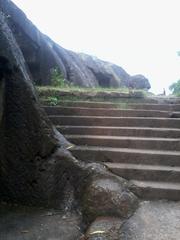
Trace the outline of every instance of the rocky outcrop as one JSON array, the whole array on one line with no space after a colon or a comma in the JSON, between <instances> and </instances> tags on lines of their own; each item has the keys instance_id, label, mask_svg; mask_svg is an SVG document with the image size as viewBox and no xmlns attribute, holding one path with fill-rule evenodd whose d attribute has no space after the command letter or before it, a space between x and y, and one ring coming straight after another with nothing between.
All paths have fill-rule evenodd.
<instances>
[{"instance_id":1,"label":"rocky outcrop","mask_svg":"<svg viewBox=\"0 0 180 240\"><path fill-rule=\"evenodd\" d=\"M29 205L37 205L59 207L63 201L67 188L72 189L72 202L74 202L74 197L79 201L79 207L83 205L82 209L89 209L88 204L81 199L86 187L88 190L89 196L93 196L93 189L87 187L90 185L98 185L100 182L95 180L95 176L102 176L111 179L112 192L115 184L119 184L119 191L125 192L129 196L125 202L122 199L119 192L114 192L113 196L119 198L122 205L121 211L118 212L118 216L129 216L137 206L138 201L136 196L129 192L127 182L111 174L105 166L101 164L89 164L79 161L73 157L67 149L72 146L55 128L51 123L45 113L41 108L37 99L34 88L26 67L24 58L20 49L6 21L4 14L0 11L0 45L5 47L0 49L0 64L1 68L0 77L0 100L0 113L1 111L0 125L0 200L26 204ZM109 212L107 206L104 211L101 207L98 215L101 215L107 211L107 215L111 212L117 212L112 208L120 207L119 202L112 202L111 195L104 189L104 194L107 198L106 204L109 201ZM94 220L94 215L91 216L83 210L85 217ZM122 209L126 203L125 209Z\"/></svg>"},{"instance_id":2,"label":"rocky outcrop","mask_svg":"<svg viewBox=\"0 0 180 240\"><path fill-rule=\"evenodd\" d=\"M76 54L61 47L39 31L19 8L11 1L4 0L0 0L0 10L6 15L6 19L11 29L22 52L26 62L34 81L38 84L46 85L50 84L51 76L51 69L58 67L64 76L64 78L78 85L86 87L90 87L97 86L98 84L96 79L89 69L84 66L80 58L76 58ZM5 46L1 46L2 48Z\"/></svg>"},{"instance_id":3,"label":"rocky outcrop","mask_svg":"<svg viewBox=\"0 0 180 240\"><path fill-rule=\"evenodd\" d=\"M131 77L131 82L130 84L132 88L137 89L147 89L147 90L151 88L151 86L147 78L146 78L142 75L135 75Z\"/></svg>"},{"instance_id":4,"label":"rocky outcrop","mask_svg":"<svg viewBox=\"0 0 180 240\"><path fill-rule=\"evenodd\" d=\"M151 88L151 86L148 79L142 75L140 75L130 76L123 68L119 66L109 62L103 61L95 57L83 53L79 54L78 54L82 59L87 68L89 68L95 76L97 80L99 85L103 87L115 87L113 88L120 87L126 87L136 89L145 89L147 90Z\"/></svg>"},{"instance_id":5,"label":"rocky outcrop","mask_svg":"<svg viewBox=\"0 0 180 240\"><path fill-rule=\"evenodd\" d=\"M138 202L134 195L127 190L126 181L120 178L115 178L117 177L104 174L97 176L93 176L92 181L90 181L85 189L83 196L83 202L84 214L88 216L93 220L99 216L115 216L119 217L123 219L130 217L138 206Z\"/></svg>"},{"instance_id":6,"label":"rocky outcrop","mask_svg":"<svg viewBox=\"0 0 180 240\"><path fill-rule=\"evenodd\" d=\"M132 77L122 68L114 64L106 62L91 56L84 54L79 54L65 49L54 42L48 37L40 32L19 8L10 0L0 0L0 9L6 16L6 18L11 29L22 52L34 82L40 85L51 85L51 72L53 68L58 68L66 80L75 84L76 85L86 87L94 87L98 86L107 87L128 87L131 85L137 87L149 89L150 85L147 79L143 77L140 78ZM138 83L140 79L141 84Z\"/></svg>"},{"instance_id":7,"label":"rocky outcrop","mask_svg":"<svg viewBox=\"0 0 180 240\"><path fill-rule=\"evenodd\" d=\"M32 204L34 202L41 204L47 202L51 199L53 203L54 190L56 187L55 179L53 175L55 168L53 169L52 164L48 158L60 145L62 148L65 143L67 148L70 145L60 133L54 128L46 115L38 103L31 79L27 71L24 58L7 23L4 14L0 11L0 46L4 46L4 48L0 48L0 65L1 67L0 82L1 87L0 96L1 101L0 106L1 117L0 122L0 170L0 198L7 200ZM48 175L48 182L44 186L45 179ZM56 179L56 183L61 180ZM46 191L42 190L47 187ZM54 183L54 187L50 187Z\"/></svg>"},{"instance_id":8,"label":"rocky outcrop","mask_svg":"<svg viewBox=\"0 0 180 240\"><path fill-rule=\"evenodd\" d=\"M83 60L83 62L89 70L90 69L95 76L97 80L99 85L103 87L123 87L128 86L128 84L130 80L131 77L130 76L124 69L118 66L108 62L103 61L95 57L85 54L82 53L77 55Z\"/></svg>"}]
</instances>

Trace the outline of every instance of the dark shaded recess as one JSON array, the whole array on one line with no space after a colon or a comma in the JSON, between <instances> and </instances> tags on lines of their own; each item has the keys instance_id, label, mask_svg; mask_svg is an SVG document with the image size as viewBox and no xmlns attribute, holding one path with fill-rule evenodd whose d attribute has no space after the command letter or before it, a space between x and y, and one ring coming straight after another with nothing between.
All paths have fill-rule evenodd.
<instances>
[{"instance_id":1,"label":"dark shaded recess","mask_svg":"<svg viewBox=\"0 0 180 240\"><path fill-rule=\"evenodd\" d=\"M40 69L40 64L38 61L40 53L40 45L39 45L30 39L30 37L25 33L23 33L23 29L19 26L15 25L15 24L10 17L9 21L9 25L11 29L11 30L16 38L16 40L21 49L25 59L27 59L27 61L26 62L30 69L30 71L32 74L35 79L37 76L37 74ZM36 65L36 67L32 69L31 70L31 65Z\"/></svg>"},{"instance_id":2,"label":"dark shaded recess","mask_svg":"<svg viewBox=\"0 0 180 240\"><path fill-rule=\"evenodd\" d=\"M48 126L48 122L40 118L44 115L42 115L37 113L37 109L35 97L30 92L28 87L24 82L20 81L21 77L19 72L12 71L11 75L4 72L3 77L5 82L2 119L0 127L0 147L1 177L2 177L1 181L0 192L3 198L7 200L12 200L25 202L35 198L39 201L43 196L38 194L38 173L38 169L42 164L43 158L46 157L54 151L56 147L55 141L47 136L52 134L51 130ZM21 82L21 87L19 86L19 82Z\"/></svg>"},{"instance_id":3,"label":"dark shaded recess","mask_svg":"<svg viewBox=\"0 0 180 240\"><path fill-rule=\"evenodd\" d=\"M5 57L0 57L0 63L4 62L4 67L1 72L1 81L5 82L3 97L3 113L0 125L0 198L8 202L13 202L22 203L27 205L46 206L54 206L59 207L63 199L63 193L70 175L66 161L69 157L70 160L72 155L68 155L63 147L60 153L59 162L52 157L53 153L61 146L63 146L65 141L63 137L58 133L54 129L43 110L39 107L34 90L29 83L29 79L25 79L20 69L14 65L12 66Z\"/></svg>"},{"instance_id":4,"label":"dark shaded recess","mask_svg":"<svg viewBox=\"0 0 180 240\"><path fill-rule=\"evenodd\" d=\"M98 81L99 86L104 87L111 87L111 82L112 76L109 74L101 72L97 72L93 70L95 69L89 67L89 68L93 73Z\"/></svg>"},{"instance_id":5,"label":"dark shaded recess","mask_svg":"<svg viewBox=\"0 0 180 240\"><path fill-rule=\"evenodd\" d=\"M0 56L0 81L2 82L4 77L6 76L10 76L12 73L12 71L9 66L9 62L8 59L2 56Z\"/></svg>"},{"instance_id":6,"label":"dark shaded recess","mask_svg":"<svg viewBox=\"0 0 180 240\"><path fill-rule=\"evenodd\" d=\"M21 26L17 24L16 25L11 17L8 21L11 29L22 52L25 59L26 59L26 63L28 67L33 80L34 80L35 84L40 85L46 85L50 83L51 76L50 75L50 69L55 67L56 63L53 56L50 54L46 43L39 38L39 42L36 42L31 39L29 35L24 32Z\"/></svg>"},{"instance_id":7,"label":"dark shaded recess","mask_svg":"<svg viewBox=\"0 0 180 240\"><path fill-rule=\"evenodd\" d=\"M129 86L129 82L131 78L131 76L122 68L121 67L114 64L113 63L112 68L117 75L118 76L120 77L120 86L123 87L127 87Z\"/></svg>"},{"instance_id":8,"label":"dark shaded recess","mask_svg":"<svg viewBox=\"0 0 180 240\"><path fill-rule=\"evenodd\" d=\"M0 197L4 200L39 205L43 204L45 205L55 201L54 196L56 192L57 199L61 197L57 192L61 192L64 187L64 181L61 182L61 169L55 168L55 164L50 163L49 156L60 146L64 144L64 138L57 134L45 113L40 107L26 67L24 58L15 40L11 31L6 23L4 15L0 12L0 47L0 61L1 75L0 80L4 87L0 91L1 104L0 139ZM43 168L47 171L42 172ZM54 173L59 170L58 174Z\"/></svg>"}]
</instances>

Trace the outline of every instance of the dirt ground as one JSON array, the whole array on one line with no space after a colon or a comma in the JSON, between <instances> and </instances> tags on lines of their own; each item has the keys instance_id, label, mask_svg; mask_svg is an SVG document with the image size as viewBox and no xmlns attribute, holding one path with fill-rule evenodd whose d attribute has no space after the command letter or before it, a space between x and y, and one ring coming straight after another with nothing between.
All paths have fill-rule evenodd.
<instances>
[{"instance_id":1,"label":"dirt ground","mask_svg":"<svg viewBox=\"0 0 180 240\"><path fill-rule=\"evenodd\" d=\"M21 207L12 207L4 205L0 205L0 240L79 240L82 235L79 227L81 216L68 213L65 215L61 212L53 210L49 210ZM120 231L118 240L173 240L180 240L180 202L156 201L145 201L140 204L140 207L134 215L127 221L123 224ZM108 239L101 236L100 240L117 240L112 238L112 237Z\"/></svg>"},{"instance_id":2,"label":"dirt ground","mask_svg":"<svg viewBox=\"0 0 180 240\"><path fill-rule=\"evenodd\" d=\"M0 240L75 240L79 239L81 235L79 227L80 223L80 216L72 214L63 215L62 212L51 210L37 209L33 208L21 207L9 207L1 205L0 210Z\"/></svg>"},{"instance_id":3,"label":"dirt ground","mask_svg":"<svg viewBox=\"0 0 180 240\"><path fill-rule=\"evenodd\" d=\"M155 201L150 202L142 202L140 207L132 218L131 218L125 223L121 229L121 235L120 240L180 240L180 202Z\"/></svg>"}]
</instances>

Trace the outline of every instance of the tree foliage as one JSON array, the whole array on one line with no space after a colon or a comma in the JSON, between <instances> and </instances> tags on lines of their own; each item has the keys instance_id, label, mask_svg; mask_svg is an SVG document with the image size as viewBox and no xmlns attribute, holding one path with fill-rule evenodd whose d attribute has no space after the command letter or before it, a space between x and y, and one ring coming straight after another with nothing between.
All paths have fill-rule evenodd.
<instances>
[{"instance_id":1,"label":"tree foliage","mask_svg":"<svg viewBox=\"0 0 180 240\"><path fill-rule=\"evenodd\" d=\"M52 68L51 71L51 80L52 86L57 87L62 87L66 86L67 82L66 84L66 80L65 80L63 75L58 68Z\"/></svg>"},{"instance_id":2,"label":"tree foliage","mask_svg":"<svg viewBox=\"0 0 180 240\"><path fill-rule=\"evenodd\" d=\"M177 96L180 96L180 80L178 80L178 81L174 83L171 85L170 85L169 89L173 92L171 93Z\"/></svg>"}]
</instances>

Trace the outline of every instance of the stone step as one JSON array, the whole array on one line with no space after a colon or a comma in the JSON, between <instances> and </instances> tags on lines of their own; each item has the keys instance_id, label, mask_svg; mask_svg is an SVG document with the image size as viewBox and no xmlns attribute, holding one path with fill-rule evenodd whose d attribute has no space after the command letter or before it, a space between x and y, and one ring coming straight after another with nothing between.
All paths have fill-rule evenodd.
<instances>
[{"instance_id":1,"label":"stone step","mask_svg":"<svg viewBox=\"0 0 180 240\"><path fill-rule=\"evenodd\" d=\"M106 165L113 173L122 177L129 180L134 179L132 180L151 181L170 182L180 182L180 167L163 166L153 165L132 164L121 163L105 163Z\"/></svg>"},{"instance_id":2,"label":"stone step","mask_svg":"<svg viewBox=\"0 0 180 240\"><path fill-rule=\"evenodd\" d=\"M101 102L85 101L64 101L60 103L59 102L59 106L68 107L66 106L71 107L75 107L92 108L125 108L127 107L127 103L119 103L105 102Z\"/></svg>"},{"instance_id":3,"label":"stone step","mask_svg":"<svg viewBox=\"0 0 180 240\"><path fill-rule=\"evenodd\" d=\"M119 148L102 147L84 146L75 146L75 147L71 149L72 154L77 158L83 161L96 162L104 162L125 163L154 165L163 165L176 166L180 166L180 151L169 151L147 150L141 149Z\"/></svg>"},{"instance_id":4,"label":"stone step","mask_svg":"<svg viewBox=\"0 0 180 240\"><path fill-rule=\"evenodd\" d=\"M170 117L173 118L180 118L180 112L172 112L171 114L170 112Z\"/></svg>"},{"instance_id":5,"label":"stone step","mask_svg":"<svg viewBox=\"0 0 180 240\"><path fill-rule=\"evenodd\" d=\"M139 127L146 127L165 128L180 128L180 119L172 118L160 118L140 117L112 117L92 116L75 116L53 115L48 116L53 123L53 124L57 125L61 125L86 126L119 126L130 127L134 126Z\"/></svg>"},{"instance_id":6,"label":"stone step","mask_svg":"<svg viewBox=\"0 0 180 240\"><path fill-rule=\"evenodd\" d=\"M174 183L149 181L145 181L131 180L130 183L130 190L134 192L138 197L148 200L152 199L153 200L162 199L166 199L174 201L179 201L180 199L180 183Z\"/></svg>"},{"instance_id":7,"label":"stone step","mask_svg":"<svg viewBox=\"0 0 180 240\"><path fill-rule=\"evenodd\" d=\"M147 103L143 104L135 104L131 103L127 105L129 106L128 107L135 109L139 109L140 111L140 109L153 110L168 111L180 111L180 104L147 104L149 103L145 104Z\"/></svg>"},{"instance_id":8,"label":"stone step","mask_svg":"<svg viewBox=\"0 0 180 240\"><path fill-rule=\"evenodd\" d=\"M156 104L150 103L130 103L130 101L126 102L113 103L111 102L104 102L80 101L63 101L61 104L61 106L71 106L75 107L92 108L121 108L128 109L126 108L140 109L151 110L170 111L180 111L180 104L160 104L154 103Z\"/></svg>"},{"instance_id":9,"label":"stone step","mask_svg":"<svg viewBox=\"0 0 180 240\"><path fill-rule=\"evenodd\" d=\"M114 136L101 136L95 135L97 136L89 135L65 135L66 138L72 143L76 145L99 146L102 147L127 148L142 149L146 149L165 150L176 151L180 150L180 139L168 138L150 138L142 137Z\"/></svg>"},{"instance_id":10,"label":"stone step","mask_svg":"<svg viewBox=\"0 0 180 240\"><path fill-rule=\"evenodd\" d=\"M127 127L118 127L92 126L60 126L56 125L57 129L63 134L74 135L72 134L79 135L95 135L114 136L130 136L147 137L151 137L170 138L180 138L180 129L164 128L155 128Z\"/></svg>"},{"instance_id":11,"label":"stone step","mask_svg":"<svg viewBox=\"0 0 180 240\"><path fill-rule=\"evenodd\" d=\"M141 198L148 199L159 199L180 200L180 123L179 114L180 104L137 104L132 103L128 104L124 103L118 105L110 103L74 102L66 106L44 107L53 123L57 125L57 129L66 136L68 140L76 145L70 150L74 156L83 161L98 162L104 162L109 169L115 174L124 178L130 180L130 189Z\"/></svg>"},{"instance_id":12,"label":"stone step","mask_svg":"<svg viewBox=\"0 0 180 240\"><path fill-rule=\"evenodd\" d=\"M50 107L46 106L44 108L48 115L63 115L90 116L103 116L122 117L164 117L162 118L168 117L166 118L171 117L172 113L167 111L146 110L124 109L120 109L108 108L110 109L102 108L92 108L72 107L68 107L52 106Z\"/></svg>"}]
</instances>

